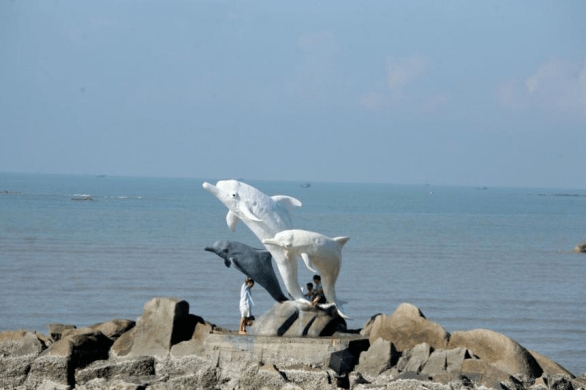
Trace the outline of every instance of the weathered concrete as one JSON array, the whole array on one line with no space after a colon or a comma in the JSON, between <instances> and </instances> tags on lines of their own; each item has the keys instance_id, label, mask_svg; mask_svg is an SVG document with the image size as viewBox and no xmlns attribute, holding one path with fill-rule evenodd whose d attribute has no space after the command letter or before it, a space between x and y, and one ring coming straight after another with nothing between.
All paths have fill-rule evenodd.
<instances>
[{"instance_id":1,"label":"weathered concrete","mask_svg":"<svg viewBox=\"0 0 586 390\"><path fill-rule=\"evenodd\" d=\"M360 337L335 338L323 337L316 338L308 337L294 337L296 338L229 334L210 334L204 341L205 354L213 361L217 361L221 363L240 362L247 364L251 362L268 362L278 365L286 366L302 364L315 367L324 368L330 354L339 350L349 349L351 353L357 356L363 351L368 349L369 343L367 339ZM198 349L194 354L200 353Z\"/></svg>"}]
</instances>

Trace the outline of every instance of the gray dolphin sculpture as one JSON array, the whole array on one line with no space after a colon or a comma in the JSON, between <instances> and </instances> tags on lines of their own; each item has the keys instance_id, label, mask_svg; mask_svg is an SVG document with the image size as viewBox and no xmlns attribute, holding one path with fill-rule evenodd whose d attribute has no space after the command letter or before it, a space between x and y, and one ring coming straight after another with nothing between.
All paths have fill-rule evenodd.
<instances>
[{"instance_id":1,"label":"gray dolphin sculpture","mask_svg":"<svg viewBox=\"0 0 586 390\"><path fill-rule=\"evenodd\" d=\"M212 247L206 247L205 250L212 252L223 258L226 267L230 267L231 264L242 273L251 278L268 292L276 301L281 302L288 300L282 291L272 265L272 257L269 251L255 249L239 242L223 240L215 242Z\"/></svg>"}]
</instances>

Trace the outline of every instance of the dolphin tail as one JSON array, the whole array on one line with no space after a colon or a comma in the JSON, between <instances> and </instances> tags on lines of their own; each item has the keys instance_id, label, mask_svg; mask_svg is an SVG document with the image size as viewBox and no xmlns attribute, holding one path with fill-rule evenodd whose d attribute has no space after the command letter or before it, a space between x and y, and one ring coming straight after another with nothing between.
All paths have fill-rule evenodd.
<instances>
[{"instance_id":1,"label":"dolphin tail","mask_svg":"<svg viewBox=\"0 0 586 390\"><path fill-rule=\"evenodd\" d=\"M336 237L332 239L337 243L340 248L342 248L350 238L351 237L347 237L343 236L344 237Z\"/></svg>"},{"instance_id":2,"label":"dolphin tail","mask_svg":"<svg viewBox=\"0 0 586 390\"><path fill-rule=\"evenodd\" d=\"M295 198L288 196L280 195L276 195L271 197L272 200L281 205L285 207L288 212L291 213L294 206L295 207L300 207L302 206L302 202Z\"/></svg>"},{"instance_id":3,"label":"dolphin tail","mask_svg":"<svg viewBox=\"0 0 586 390\"><path fill-rule=\"evenodd\" d=\"M314 265L312 264L308 254L304 252L300 254L302 255L301 256L304 261L306 266L308 269L309 270L314 273L318 273L318 271L311 267Z\"/></svg>"},{"instance_id":4,"label":"dolphin tail","mask_svg":"<svg viewBox=\"0 0 586 390\"><path fill-rule=\"evenodd\" d=\"M337 312L340 316L341 317L345 319L350 319L352 318L344 314L341 310L341 308L336 305L336 308Z\"/></svg>"},{"instance_id":5,"label":"dolphin tail","mask_svg":"<svg viewBox=\"0 0 586 390\"><path fill-rule=\"evenodd\" d=\"M333 306L337 307L336 308L336 310L340 317L344 318L345 319L350 319L352 318L344 314L341 310L341 304L339 308L338 305L334 303L325 303L323 304L319 304L318 306L323 309L327 309Z\"/></svg>"}]
</instances>

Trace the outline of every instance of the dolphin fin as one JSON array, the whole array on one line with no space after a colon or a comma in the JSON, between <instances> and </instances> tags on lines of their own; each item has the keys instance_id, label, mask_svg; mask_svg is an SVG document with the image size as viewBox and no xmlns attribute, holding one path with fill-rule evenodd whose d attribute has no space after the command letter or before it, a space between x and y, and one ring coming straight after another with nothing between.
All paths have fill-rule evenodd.
<instances>
[{"instance_id":1,"label":"dolphin fin","mask_svg":"<svg viewBox=\"0 0 586 390\"><path fill-rule=\"evenodd\" d=\"M258 222L262 222L263 221L256 216L255 216L248 206L243 203L241 203L239 207L240 214L241 212L243 216L250 220Z\"/></svg>"},{"instance_id":2,"label":"dolphin fin","mask_svg":"<svg viewBox=\"0 0 586 390\"><path fill-rule=\"evenodd\" d=\"M227 224L229 228L232 232L235 232L236 231L236 227L239 220L238 216L234 213L231 211L230 210L227 214L226 218Z\"/></svg>"},{"instance_id":3,"label":"dolphin fin","mask_svg":"<svg viewBox=\"0 0 586 390\"><path fill-rule=\"evenodd\" d=\"M304 261L307 268L312 272L317 273L318 271L311 267L314 265L312 264L308 254L302 251L301 256Z\"/></svg>"},{"instance_id":4,"label":"dolphin fin","mask_svg":"<svg viewBox=\"0 0 586 390\"><path fill-rule=\"evenodd\" d=\"M300 207L302 206L302 202L295 198L289 196L281 195L276 195L271 197L271 199L282 206L286 208L288 212L292 211L293 207Z\"/></svg>"},{"instance_id":5,"label":"dolphin fin","mask_svg":"<svg viewBox=\"0 0 586 390\"><path fill-rule=\"evenodd\" d=\"M230 267L232 262L233 262L233 258L231 257L227 259L224 259L225 266L229 268Z\"/></svg>"},{"instance_id":6,"label":"dolphin fin","mask_svg":"<svg viewBox=\"0 0 586 390\"><path fill-rule=\"evenodd\" d=\"M349 237L336 237L332 239L337 243L340 248L344 246L344 244L351 238Z\"/></svg>"}]
</instances>

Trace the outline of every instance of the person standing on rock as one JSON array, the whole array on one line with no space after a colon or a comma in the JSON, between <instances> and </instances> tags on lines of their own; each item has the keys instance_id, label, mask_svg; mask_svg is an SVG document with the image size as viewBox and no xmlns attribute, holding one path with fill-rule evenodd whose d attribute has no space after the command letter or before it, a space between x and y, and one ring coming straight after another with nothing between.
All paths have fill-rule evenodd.
<instances>
[{"instance_id":1,"label":"person standing on rock","mask_svg":"<svg viewBox=\"0 0 586 390\"><path fill-rule=\"evenodd\" d=\"M240 334L246 334L246 327L248 322L248 318L252 316L251 312L251 308L254 304L251 295L251 289L254 285L254 280L248 276L241 288L240 307L241 318L240 325Z\"/></svg>"}]
</instances>

